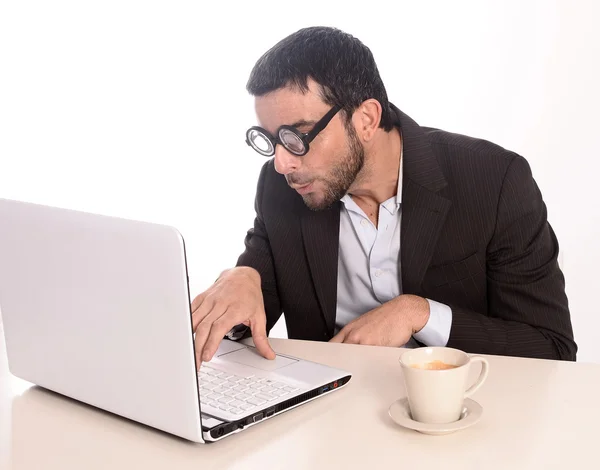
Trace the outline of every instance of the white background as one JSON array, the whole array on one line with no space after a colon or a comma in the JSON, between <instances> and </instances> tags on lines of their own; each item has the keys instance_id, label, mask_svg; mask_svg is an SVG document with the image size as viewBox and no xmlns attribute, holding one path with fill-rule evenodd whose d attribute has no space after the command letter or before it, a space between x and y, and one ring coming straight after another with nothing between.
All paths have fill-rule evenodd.
<instances>
[{"instance_id":1,"label":"white background","mask_svg":"<svg viewBox=\"0 0 600 470\"><path fill-rule=\"evenodd\" d=\"M359 37L373 51L391 100L420 124L489 139L528 158L548 206L550 222L558 234L580 361L600 361L598 286L600 220L597 193L600 60L599 3L592 1L442 1L344 2L334 6L325 1L279 2L198 2L120 0L53 2L3 1L0 5L0 197L16 199L175 225L186 237L193 295L207 288L222 270L233 265L242 250L245 231L251 226L256 179L263 160L244 144L244 131L255 122L253 100L244 89L252 65L265 50L300 27L315 25L336 26ZM273 335L285 335L280 324Z\"/></svg>"}]
</instances>

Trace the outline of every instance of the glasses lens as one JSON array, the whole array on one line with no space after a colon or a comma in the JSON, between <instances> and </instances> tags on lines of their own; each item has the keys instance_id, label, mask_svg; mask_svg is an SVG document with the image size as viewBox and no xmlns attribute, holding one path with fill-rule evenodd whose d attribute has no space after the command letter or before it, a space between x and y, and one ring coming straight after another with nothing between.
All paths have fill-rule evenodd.
<instances>
[{"instance_id":1,"label":"glasses lens","mask_svg":"<svg viewBox=\"0 0 600 470\"><path fill-rule=\"evenodd\" d=\"M261 132L254 129L249 131L247 136L250 143L254 149L258 152L263 155L273 155L274 151L272 142Z\"/></svg>"},{"instance_id":2,"label":"glasses lens","mask_svg":"<svg viewBox=\"0 0 600 470\"><path fill-rule=\"evenodd\" d=\"M303 155L306 149L304 143L298 135L288 129L281 129L279 133L279 137L284 146L291 152L297 155Z\"/></svg>"}]
</instances>

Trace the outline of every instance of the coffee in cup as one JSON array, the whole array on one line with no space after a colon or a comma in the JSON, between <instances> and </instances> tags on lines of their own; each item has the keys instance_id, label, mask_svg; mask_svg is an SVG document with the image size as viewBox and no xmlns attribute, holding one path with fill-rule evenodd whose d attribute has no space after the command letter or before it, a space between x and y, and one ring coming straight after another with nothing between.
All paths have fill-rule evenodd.
<instances>
[{"instance_id":1,"label":"coffee in cup","mask_svg":"<svg viewBox=\"0 0 600 470\"><path fill-rule=\"evenodd\" d=\"M458 367L457 365L449 364L443 362L439 360L435 360L433 361L421 364L412 364L411 367L416 368L430 370L441 370L450 369Z\"/></svg>"}]
</instances>

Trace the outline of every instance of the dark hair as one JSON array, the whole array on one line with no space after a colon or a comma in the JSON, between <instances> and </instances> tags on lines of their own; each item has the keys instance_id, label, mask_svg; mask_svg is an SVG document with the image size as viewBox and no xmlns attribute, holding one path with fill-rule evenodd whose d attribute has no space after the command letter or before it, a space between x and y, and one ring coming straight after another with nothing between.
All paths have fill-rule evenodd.
<instances>
[{"instance_id":1,"label":"dark hair","mask_svg":"<svg viewBox=\"0 0 600 470\"><path fill-rule=\"evenodd\" d=\"M351 35L335 28L325 27L308 27L300 30L283 39L264 54L256 63L251 72L246 89L254 96L261 96L287 86L295 86L304 93L308 91L308 80L309 76L322 87L322 99L329 105L340 105L346 113L347 123L360 104L368 99L376 99L381 104L382 112L380 127L389 132L393 127L392 116L386 91L371 51L360 41Z\"/></svg>"}]
</instances>

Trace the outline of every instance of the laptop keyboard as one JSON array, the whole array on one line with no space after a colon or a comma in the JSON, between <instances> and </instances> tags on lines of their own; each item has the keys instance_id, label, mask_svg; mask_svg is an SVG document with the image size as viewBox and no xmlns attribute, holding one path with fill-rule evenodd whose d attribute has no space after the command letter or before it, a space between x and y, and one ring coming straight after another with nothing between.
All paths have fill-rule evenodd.
<instances>
[{"instance_id":1,"label":"laptop keyboard","mask_svg":"<svg viewBox=\"0 0 600 470\"><path fill-rule=\"evenodd\" d=\"M300 389L283 382L251 375L247 376L239 376L210 365L203 364L198 375L200 390L201 404L210 406L225 411L234 415L241 415L258 406L266 405L270 402L289 396Z\"/></svg>"}]
</instances>

